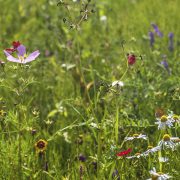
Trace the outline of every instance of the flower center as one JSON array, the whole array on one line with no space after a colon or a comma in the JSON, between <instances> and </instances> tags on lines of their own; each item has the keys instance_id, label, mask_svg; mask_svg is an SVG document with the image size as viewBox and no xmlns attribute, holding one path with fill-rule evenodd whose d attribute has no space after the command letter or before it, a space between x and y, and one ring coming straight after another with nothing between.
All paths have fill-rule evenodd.
<instances>
[{"instance_id":1,"label":"flower center","mask_svg":"<svg viewBox=\"0 0 180 180\"><path fill-rule=\"evenodd\" d=\"M6 113L4 110L0 110L0 117L3 117Z\"/></svg>"},{"instance_id":2,"label":"flower center","mask_svg":"<svg viewBox=\"0 0 180 180\"><path fill-rule=\"evenodd\" d=\"M24 60L24 56L19 56L20 61L23 62Z\"/></svg>"},{"instance_id":3,"label":"flower center","mask_svg":"<svg viewBox=\"0 0 180 180\"><path fill-rule=\"evenodd\" d=\"M138 137L140 135L136 134L133 134L133 137Z\"/></svg>"},{"instance_id":4,"label":"flower center","mask_svg":"<svg viewBox=\"0 0 180 180\"><path fill-rule=\"evenodd\" d=\"M46 145L44 141L40 141L37 143L37 147L40 149L43 149Z\"/></svg>"},{"instance_id":5,"label":"flower center","mask_svg":"<svg viewBox=\"0 0 180 180\"><path fill-rule=\"evenodd\" d=\"M163 140L166 141L170 141L170 136L167 134L166 133L163 137Z\"/></svg>"},{"instance_id":6,"label":"flower center","mask_svg":"<svg viewBox=\"0 0 180 180\"><path fill-rule=\"evenodd\" d=\"M176 121L179 119L178 115L173 115L173 119Z\"/></svg>"},{"instance_id":7,"label":"flower center","mask_svg":"<svg viewBox=\"0 0 180 180\"><path fill-rule=\"evenodd\" d=\"M151 176L152 178L150 179L154 180L158 180L158 176L157 175L153 175Z\"/></svg>"},{"instance_id":8,"label":"flower center","mask_svg":"<svg viewBox=\"0 0 180 180\"><path fill-rule=\"evenodd\" d=\"M160 118L161 122L166 122L167 120L167 116L164 115Z\"/></svg>"},{"instance_id":9,"label":"flower center","mask_svg":"<svg viewBox=\"0 0 180 180\"><path fill-rule=\"evenodd\" d=\"M135 156L141 155L140 154L140 153L136 153Z\"/></svg>"},{"instance_id":10,"label":"flower center","mask_svg":"<svg viewBox=\"0 0 180 180\"><path fill-rule=\"evenodd\" d=\"M148 149L152 149L154 147L152 146L148 146L147 150Z\"/></svg>"}]
</instances>

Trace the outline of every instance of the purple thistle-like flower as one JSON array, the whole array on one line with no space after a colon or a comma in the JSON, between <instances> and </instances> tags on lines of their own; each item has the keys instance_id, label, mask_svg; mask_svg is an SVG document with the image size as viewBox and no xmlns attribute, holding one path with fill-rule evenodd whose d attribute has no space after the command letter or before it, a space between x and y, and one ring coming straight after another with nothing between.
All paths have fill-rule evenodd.
<instances>
[{"instance_id":1,"label":"purple thistle-like flower","mask_svg":"<svg viewBox=\"0 0 180 180\"><path fill-rule=\"evenodd\" d=\"M33 53L29 54L29 56L26 55L26 49L24 45L19 45L21 46L18 46L17 50L18 58L13 57L10 53L5 50L4 51L5 55L7 56L7 60L9 60L9 61L18 63L25 64L34 60L38 57L40 53L39 50L34 51Z\"/></svg>"},{"instance_id":2,"label":"purple thistle-like flower","mask_svg":"<svg viewBox=\"0 0 180 180\"><path fill-rule=\"evenodd\" d=\"M79 157L79 161L84 162L86 161L86 157L84 155L80 154Z\"/></svg>"},{"instance_id":3,"label":"purple thistle-like flower","mask_svg":"<svg viewBox=\"0 0 180 180\"><path fill-rule=\"evenodd\" d=\"M173 51L174 50L174 46L173 43L174 45L173 41L174 35L171 31L168 35L169 39L169 43L168 47L169 51Z\"/></svg>"},{"instance_id":4,"label":"purple thistle-like flower","mask_svg":"<svg viewBox=\"0 0 180 180\"><path fill-rule=\"evenodd\" d=\"M166 69L170 76L171 72L172 71L170 71L168 63L166 59L166 55L163 55L163 60L161 61L161 65L163 65L165 69Z\"/></svg>"},{"instance_id":5,"label":"purple thistle-like flower","mask_svg":"<svg viewBox=\"0 0 180 180\"><path fill-rule=\"evenodd\" d=\"M152 48L155 41L154 37L154 33L150 31L149 34L150 41L150 45Z\"/></svg>"},{"instance_id":6,"label":"purple thistle-like flower","mask_svg":"<svg viewBox=\"0 0 180 180\"><path fill-rule=\"evenodd\" d=\"M117 169L113 171L112 176L113 178L117 178L117 180L120 180L119 173Z\"/></svg>"},{"instance_id":7,"label":"purple thistle-like flower","mask_svg":"<svg viewBox=\"0 0 180 180\"><path fill-rule=\"evenodd\" d=\"M151 24L154 29L155 33L160 37L164 37L163 36L162 32L160 32L158 26L155 24L153 23Z\"/></svg>"}]
</instances>

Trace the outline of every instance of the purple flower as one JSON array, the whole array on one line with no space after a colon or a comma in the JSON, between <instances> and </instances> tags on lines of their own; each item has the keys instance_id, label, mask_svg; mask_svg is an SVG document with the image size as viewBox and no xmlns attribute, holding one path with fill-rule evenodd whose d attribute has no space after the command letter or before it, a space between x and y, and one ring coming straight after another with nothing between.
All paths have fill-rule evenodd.
<instances>
[{"instance_id":1,"label":"purple flower","mask_svg":"<svg viewBox=\"0 0 180 180\"><path fill-rule=\"evenodd\" d=\"M159 30L158 26L155 24L153 23L151 24L154 29L155 33L160 37L163 37L163 35Z\"/></svg>"},{"instance_id":2,"label":"purple flower","mask_svg":"<svg viewBox=\"0 0 180 180\"><path fill-rule=\"evenodd\" d=\"M119 173L117 169L115 169L112 174L112 177L118 179L116 180L120 180Z\"/></svg>"},{"instance_id":3,"label":"purple flower","mask_svg":"<svg viewBox=\"0 0 180 180\"><path fill-rule=\"evenodd\" d=\"M149 34L150 41L150 45L152 48L155 41L154 37L154 33L150 31Z\"/></svg>"},{"instance_id":4,"label":"purple flower","mask_svg":"<svg viewBox=\"0 0 180 180\"><path fill-rule=\"evenodd\" d=\"M23 45L19 45L17 48L17 52L18 58L13 57L12 55L5 50L4 51L5 55L7 56L7 60L9 60L9 61L18 63L25 64L34 60L38 57L40 53L39 50L34 51L33 53L29 54L29 56L27 56L26 51L26 47Z\"/></svg>"},{"instance_id":5,"label":"purple flower","mask_svg":"<svg viewBox=\"0 0 180 180\"><path fill-rule=\"evenodd\" d=\"M168 47L169 51L173 51L174 49L173 41L174 35L171 31L168 35L169 39L169 43Z\"/></svg>"},{"instance_id":6,"label":"purple flower","mask_svg":"<svg viewBox=\"0 0 180 180\"><path fill-rule=\"evenodd\" d=\"M163 55L163 61L161 61L161 65L163 65L165 69L166 69L169 74L171 74L171 71L170 71L168 63L166 59L166 55Z\"/></svg>"},{"instance_id":7,"label":"purple flower","mask_svg":"<svg viewBox=\"0 0 180 180\"><path fill-rule=\"evenodd\" d=\"M84 162L86 161L86 157L84 155L80 154L79 157L79 161Z\"/></svg>"}]
</instances>

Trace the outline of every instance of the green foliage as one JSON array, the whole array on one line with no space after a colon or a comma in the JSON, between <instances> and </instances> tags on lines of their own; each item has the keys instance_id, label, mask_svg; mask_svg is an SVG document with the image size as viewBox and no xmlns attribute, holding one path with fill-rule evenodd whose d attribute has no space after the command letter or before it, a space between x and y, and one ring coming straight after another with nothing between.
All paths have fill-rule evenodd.
<instances>
[{"instance_id":1,"label":"green foliage","mask_svg":"<svg viewBox=\"0 0 180 180\"><path fill-rule=\"evenodd\" d=\"M180 115L180 82L179 39L180 31L178 22L180 18L179 9L179 0L170 1L166 0L131 0L111 1L107 0L101 1L93 0L89 1L81 0L76 2L68 0L60 1L52 0L24 1L0 0L0 60L6 63L0 66L0 163L0 179L108 179L118 179L118 177L123 180L146 179L150 176L149 171L154 167L159 171L170 174L175 179L179 179L179 147L174 151L169 150L161 153L170 159L168 163L162 163L157 160L160 154L156 152L152 155L133 159L117 158L116 153L132 147L132 152L129 156L146 151L148 145L156 146L166 132L174 137L179 137L179 125L165 130L159 130L155 124L155 112L160 108L167 114L170 109L176 114ZM27 47L28 54L39 48L40 54L37 60L25 65L21 65L6 61L3 50L11 46L11 42L18 40ZM150 47L148 32L153 30L151 23L156 23L163 34L163 38L156 36L153 48ZM136 133L149 135L148 141L138 140L125 142L124 138ZM35 143L40 139L45 139L48 143L46 151L39 155L35 148ZM168 47L168 32L174 32L174 52L169 52ZM136 54L136 63L130 67L127 63L127 53ZM171 73L161 65L162 55L166 55ZM124 87L112 87L111 85L116 79L124 82ZM79 161L79 155L87 157L85 162ZM115 170L118 170L118 175L114 175ZM103 20L102 16L108 18Z\"/></svg>"}]
</instances>

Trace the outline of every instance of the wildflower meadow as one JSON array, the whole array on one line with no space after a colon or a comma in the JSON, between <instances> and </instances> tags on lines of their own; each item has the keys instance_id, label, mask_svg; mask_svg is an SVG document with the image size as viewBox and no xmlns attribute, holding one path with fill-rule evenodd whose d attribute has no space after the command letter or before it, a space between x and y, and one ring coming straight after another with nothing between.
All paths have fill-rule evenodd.
<instances>
[{"instance_id":1,"label":"wildflower meadow","mask_svg":"<svg viewBox=\"0 0 180 180\"><path fill-rule=\"evenodd\" d=\"M179 10L180 0L31 0L0 0L0 180L120 180L165 180L169 179L180 180L180 60L180 27L179 23L180 15Z\"/></svg>"}]
</instances>

